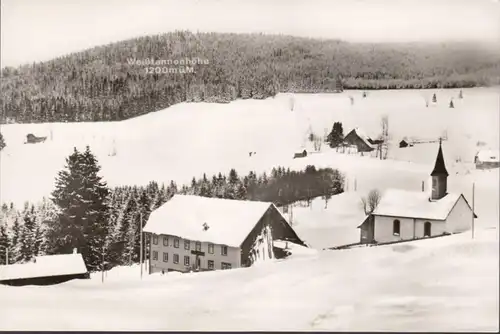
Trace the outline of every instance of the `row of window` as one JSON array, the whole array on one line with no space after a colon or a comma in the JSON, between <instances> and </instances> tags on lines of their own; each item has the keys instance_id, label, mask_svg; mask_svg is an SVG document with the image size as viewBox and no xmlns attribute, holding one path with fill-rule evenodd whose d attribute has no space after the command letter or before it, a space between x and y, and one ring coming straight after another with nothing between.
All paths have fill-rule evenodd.
<instances>
[{"instance_id":1,"label":"row of window","mask_svg":"<svg viewBox=\"0 0 500 334\"><path fill-rule=\"evenodd\" d=\"M221 245L221 255L226 256L228 251L227 246L223 245ZM189 240L184 240L184 249L186 250L190 250L191 246L191 244ZM202 247L201 242L197 241L196 243L195 241L195 250L198 251L202 251ZM178 238L174 238L173 244L174 248L179 248L180 239ZM208 253L210 254L214 254L214 244L208 244ZM169 246L169 240L168 236L163 236L163 245L165 246ZM153 235L153 243L154 245L158 245L158 235Z\"/></svg>"},{"instance_id":2,"label":"row of window","mask_svg":"<svg viewBox=\"0 0 500 334\"><path fill-rule=\"evenodd\" d=\"M231 264L229 263L221 262L221 268L224 269L231 269ZM173 263L178 265L179 261L179 254L173 254ZM185 266L189 266L191 265L189 256L184 256L184 264ZM163 262L168 262L169 260L169 253L164 252L163 255ZM214 269L214 261L212 260L208 260L208 269ZM158 251L153 251L152 254L153 260L158 260ZM200 263L198 263L198 266L200 266Z\"/></svg>"},{"instance_id":3,"label":"row of window","mask_svg":"<svg viewBox=\"0 0 500 334\"><path fill-rule=\"evenodd\" d=\"M400 234L400 221L396 219L396 220L393 221L393 234L399 236ZM425 222L424 225L424 237L430 237L431 235L431 223L429 222Z\"/></svg>"}]
</instances>

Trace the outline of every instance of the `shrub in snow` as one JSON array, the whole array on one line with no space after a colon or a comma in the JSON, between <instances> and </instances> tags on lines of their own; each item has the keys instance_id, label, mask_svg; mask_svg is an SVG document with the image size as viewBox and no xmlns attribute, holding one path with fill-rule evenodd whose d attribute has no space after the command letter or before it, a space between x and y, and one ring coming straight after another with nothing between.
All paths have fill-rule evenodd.
<instances>
[{"instance_id":1,"label":"shrub in snow","mask_svg":"<svg viewBox=\"0 0 500 334\"><path fill-rule=\"evenodd\" d=\"M3 136L1 132L0 135L0 151L7 146L6 145L6 144Z\"/></svg>"}]
</instances>

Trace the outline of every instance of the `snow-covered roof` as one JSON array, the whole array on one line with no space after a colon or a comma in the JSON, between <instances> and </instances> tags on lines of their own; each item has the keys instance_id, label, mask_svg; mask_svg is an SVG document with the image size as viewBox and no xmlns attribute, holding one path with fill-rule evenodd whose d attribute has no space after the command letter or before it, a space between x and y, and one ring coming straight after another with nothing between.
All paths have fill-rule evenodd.
<instances>
[{"instance_id":1,"label":"snow-covered roof","mask_svg":"<svg viewBox=\"0 0 500 334\"><path fill-rule=\"evenodd\" d=\"M357 134L359 138L363 140L366 144L367 145L371 147L375 147L369 142L371 141L371 137L364 132L364 131L357 127L352 130Z\"/></svg>"},{"instance_id":2,"label":"snow-covered roof","mask_svg":"<svg viewBox=\"0 0 500 334\"><path fill-rule=\"evenodd\" d=\"M430 197L428 192L417 192L394 189L387 189L384 193L378 205L373 214L381 216L403 217L438 220L445 220L452 209L462 194L449 193L441 199L430 201Z\"/></svg>"},{"instance_id":3,"label":"snow-covered roof","mask_svg":"<svg viewBox=\"0 0 500 334\"><path fill-rule=\"evenodd\" d=\"M87 273L87 269L81 254L76 253L74 254L65 254L41 256L35 257L35 261L26 263L0 266L0 281L7 280L31 278L69 275L82 274Z\"/></svg>"},{"instance_id":4,"label":"snow-covered roof","mask_svg":"<svg viewBox=\"0 0 500 334\"><path fill-rule=\"evenodd\" d=\"M176 195L167 202L151 213L147 223L143 230L150 233L172 235L187 239L218 244L222 244L234 247L239 247L260 219L273 203L268 202L246 201L212 198L188 195ZM203 229L206 222L208 229Z\"/></svg>"},{"instance_id":5,"label":"snow-covered roof","mask_svg":"<svg viewBox=\"0 0 500 334\"><path fill-rule=\"evenodd\" d=\"M482 162L499 162L500 152L499 150L482 150L478 152L476 156Z\"/></svg>"}]
</instances>

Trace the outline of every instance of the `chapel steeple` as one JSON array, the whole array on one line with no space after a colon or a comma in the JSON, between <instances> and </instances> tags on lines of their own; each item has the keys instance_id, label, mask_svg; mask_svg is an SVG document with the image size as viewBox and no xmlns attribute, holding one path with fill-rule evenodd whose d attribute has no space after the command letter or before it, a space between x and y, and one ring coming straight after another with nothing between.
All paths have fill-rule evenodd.
<instances>
[{"instance_id":1,"label":"chapel steeple","mask_svg":"<svg viewBox=\"0 0 500 334\"><path fill-rule=\"evenodd\" d=\"M442 149L442 141L440 137L439 142L439 148L434 168L431 174L432 180L432 187L431 200L438 200L444 197L447 193L447 178L449 174L446 169Z\"/></svg>"}]
</instances>

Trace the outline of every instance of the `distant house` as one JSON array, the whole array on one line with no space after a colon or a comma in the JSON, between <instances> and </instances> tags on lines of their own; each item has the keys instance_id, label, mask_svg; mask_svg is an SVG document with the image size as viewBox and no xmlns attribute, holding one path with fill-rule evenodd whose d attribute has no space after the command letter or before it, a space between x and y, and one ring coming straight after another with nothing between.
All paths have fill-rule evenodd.
<instances>
[{"instance_id":1,"label":"distant house","mask_svg":"<svg viewBox=\"0 0 500 334\"><path fill-rule=\"evenodd\" d=\"M45 141L47 137L38 137L30 133L26 137L27 139L25 143L29 144L34 143L44 142Z\"/></svg>"},{"instance_id":2,"label":"distant house","mask_svg":"<svg viewBox=\"0 0 500 334\"><path fill-rule=\"evenodd\" d=\"M408 141L410 140L404 139L400 141L399 146L401 148L412 147L414 146L413 142Z\"/></svg>"},{"instance_id":3,"label":"distant house","mask_svg":"<svg viewBox=\"0 0 500 334\"><path fill-rule=\"evenodd\" d=\"M496 168L500 167L500 163L499 160L500 154L499 150L480 150L476 155L474 159L475 165L476 165L476 169L487 169Z\"/></svg>"},{"instance_id":4,"label":"distant house","mask_svg":"<svg viewBox=\"0 0 500 334\"><path fill-rule=\"evenodd\" d=\"M0 265L0 284L15 286L34 285L51 285L60 283L75 279L82 279L89 278L89 274L86 267L85 263L81 254L75 252L72 254L66 254L42 256L35 257L33 261L26 263L7 265Z\"/></svg>"},{"instance_id":5,"label":"distant house","mask_svg":"<svg viewBox=\"0 0 500 334\"><path fill-rule=\"evenodd\" d=\"M272 246L274 240L283 240L297 244L304 245L285 218L273 203L264 202L232 200L185 195L176 195L170 200L152 212L144 229L150 239L150 273L158 272L177 271L182 272L227 269L249 266L258 261L278 258L284 253Z\"/></svg>"},{"instance_id":6,"label":"distant house","mask_svg":"<svg viewBox=\"0 0 500 334\"><path fill-rule=\"evenodd\" d=\"M358 152L370 152L374 150L378 144L379 144L383 141L379 140L374 140L365 134L360 128L355 128L349 132L344 138L344 145L349 146L355 146Z\"/></svg>"},{"instance_id":7,"label":"distant house","mask_svg":"<svg viewBox=\"0 0 500 334\"><path fill-rule=\"evenodd\" d=\"M368 216L359 227L361 231L360 243L381 243L416 239L462 232L470 229L473 217L477 218L472 209L462 194L447 193L447 180L448 174L445 167L442 149L440 144L435 166L431 174L432 180L432 191L430 195L425 192L418 192L390 189L385 192L373 213Z\"/></svg>"},{"instance_id":8,"label":"distant house","mask_svg":"<svg viewBox=\"0 0 500 334\"><path fill-rule=\"evenodd\" d=\"M294 159L296 158L300 158L307 157L307 150L304 149L304 150L296 152L295 151L294 158Z\"/></svg>"}]
</instances>

